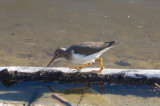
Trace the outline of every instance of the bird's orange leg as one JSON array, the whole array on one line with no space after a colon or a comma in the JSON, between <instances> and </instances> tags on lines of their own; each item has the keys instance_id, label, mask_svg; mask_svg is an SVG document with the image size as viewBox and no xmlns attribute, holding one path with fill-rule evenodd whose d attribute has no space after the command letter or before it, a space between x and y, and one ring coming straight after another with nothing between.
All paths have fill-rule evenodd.
<instances>
[{"instance_id":1,"label":"bird's orange leg","mask_svg":"<svg viewBox=\"0 0 160 106\"><path fill-rule=\"evenodd\" d=\"M101 69L96 72L100 72L101 73L104 68L102 60L102 58L96 58L100 61Z\"/></svg>"},{"instance_id":2,"label":"bird's orange leg","mask_svg":"<svg viewBox=\"0 0 160 106\"><path fill-rule=\"evenodd\" d=\"M89 63L79 67L69 67L72 68L77 69L81 69L88 66L92 65L92 62Z\"/></svg>"}]
</instances>

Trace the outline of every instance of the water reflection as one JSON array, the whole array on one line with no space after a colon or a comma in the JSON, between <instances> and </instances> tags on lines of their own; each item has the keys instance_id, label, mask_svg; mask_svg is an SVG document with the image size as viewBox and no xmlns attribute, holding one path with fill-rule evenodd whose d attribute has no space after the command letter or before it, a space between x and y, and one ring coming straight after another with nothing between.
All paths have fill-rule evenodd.
<instances>
[{"instance_id":1,"label":"water reflection","mask_svg":"<svg viewBox=\"0 0 160 106\"><path fill-rule=\"evenodd\" d=\"M50 100L51 97L52 99L52 95L58 95L58 97L62 97L63 98L68 102L75 105L80 104L99 105L103 105L107 104L110 105L116 103L122 104L126 101L122 100L125 99L125 96L128 97L128 101L131 101L131 99L138 100L136 99L141 99L141 101L146 101L145 104L149 103L146 100L150 99L153 103L154 100L154 104L158 104L159 103L160 91L151 86L141 86L121 85L106 85L104 86L103 95L100 95L101 89L98 85L93 85L92 90L90 87L89 89L87 85L80 84L60 83L49 83L29 82L22 82L22 83L8 87L6 87L1 84L0 91L0 99L3 100L16 101L20 101L24 103L28 103L33 104L31 103L36 103L36 101L43 101L40 103L45 103L43 99L43 97L46 101L50 101L47 103L52 103L53 101L57 101L55 99L55 97L52 102ZM48 84L54 91L53 93L48 87L47 88ZM116 95L120 99L115 100ZM118 101L121 100L121 102Z\"/></svg>"}]
</instances>

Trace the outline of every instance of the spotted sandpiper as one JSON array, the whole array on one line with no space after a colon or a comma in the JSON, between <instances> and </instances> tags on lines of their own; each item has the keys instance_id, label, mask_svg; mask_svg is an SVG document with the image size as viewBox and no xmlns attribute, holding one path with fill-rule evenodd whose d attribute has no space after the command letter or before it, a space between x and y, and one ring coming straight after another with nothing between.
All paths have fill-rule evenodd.
<instances>
[{"instance_id":1,"label":"spotted sandpiper","mask_svg":"<svg viewBox=\"0 0 160 106\"><path fill-rule=\"evenodd\" d=\"M97 58L100 62L101 66L101 68L97 71L100 72L102 71L104 67L103 68L102 58L99 58L102 54L103 53L107 51L109 49L118 44L117 41L111 41L109 42L85 42L74 45L72 45L68 48L61 48L57 49L54 53L54 55L52 59L47 66L48 68L51 64L52 63L57 60L65 60L75 63L80 64L84 64L83 66L77 67L73 67L71 68L80 69L86 67L93 64L91 63L94 62Z\"/></svg>"}]
</instances>

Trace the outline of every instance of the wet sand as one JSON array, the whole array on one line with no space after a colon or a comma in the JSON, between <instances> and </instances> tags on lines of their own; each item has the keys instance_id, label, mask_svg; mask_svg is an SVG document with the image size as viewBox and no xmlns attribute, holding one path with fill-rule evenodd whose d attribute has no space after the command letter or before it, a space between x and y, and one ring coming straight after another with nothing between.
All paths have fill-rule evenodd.
<instances>
[{"instance_id":1,"label":"wet sand","mask_svg":"<svg viewBox=\"0 0 160 106\"><path fill-rule=\"evenodd\" d=\"M116 0L110 1L106 0L99 2L95 0L91 2L92 1L80 1L70 0L70 2L63 0L60 1L56 0L52 1L48 0L44 2L43 0L37 1L23 1L15 0L11 1L7 0L3 1L1 0L0 7L0 35L1 37L0 42L1 52L0 50L1 59L0 64L1 66L10 65L37 66L46 66L49 61L50 60L55 49L59 47L67 47L73 44L85 41L106 41L117 40L123 43L122 44L114 48L103 55L104 63L106 67L121 68L160 68L159 57L160 59L160 51L159 47L160 43L160 21L159 6L160 2L156 1L136 0L131 1L121 0L122 1ZM126 67L120 65L116 65L115 62L120 62L118 61L124 60L131 64L130 66ZM57 62L54 66L70 66L70 64L63 62ZM95 67L99 66L99 64L96 64Z\"/></svg>"},{"instance_id":2,"label":"wet sand","mask_svg":"<svg viewBox=\"0 0 160 106\"><path fill-rule=\"evenodd\" d=\"M105 67L114 68L135 68L156 69L160 69L160 51L159 47L160 43L160 12L159 14L160 6L159 8L160 2L157 0L151 0L153 1L145 0L104 0L100 1L94 0L68 0L44 0L46 1L40 0L23 0L25 1L17 0L0 0L0 49L1 47L0 56L0 66L42 66L46 66L52 57L54 50L59 47L67 47L73 44L86 41L107 41L116 40L122 43L121 44L113 48L101 56L103 57ZM116 98L120 98L119 102L124 99L128 100L132 100L136 101L137 95L136 97L130 96L126 96L110 95L111 97ZM51 66L75 66L75 64L71 64L67 62L59 61ZM141 106L150 105L149 102L143 103L149 99L143 98L138 96ZM99 67L99 63L97 62L91 67ZM130 103L134 105L134 101Z\"/></svg>"}]
</instances>

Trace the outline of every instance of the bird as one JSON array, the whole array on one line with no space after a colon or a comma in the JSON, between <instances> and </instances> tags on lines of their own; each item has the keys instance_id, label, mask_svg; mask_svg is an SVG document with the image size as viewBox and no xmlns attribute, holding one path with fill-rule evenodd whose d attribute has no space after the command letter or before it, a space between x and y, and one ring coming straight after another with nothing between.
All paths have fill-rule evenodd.
<instances>
[{"instance_id":1,"label":"bird","mask_svg":"<svg viewBox=\"0 0 160 106\"><path fill-rule=\"evenodd\" d=\"M71 45L70 47L66 48L59 48L55 50L53 57L49 63L48 63L47 67L49 67L54 61L61 60L66 60L72 63L80 64L84 64L82 66L72 67L69 68L77 69L78 70L88 66L92 65L93 62L95 62L95 60L99 60L100 62L101 68L95 72L99 72L101 73L104 68L102 60L102 58L100 58L101 55L108 50L118 44L120 44L116 41L110 41L108 42L84 42L77 44Z\"/></svg>"}]
</instances>

